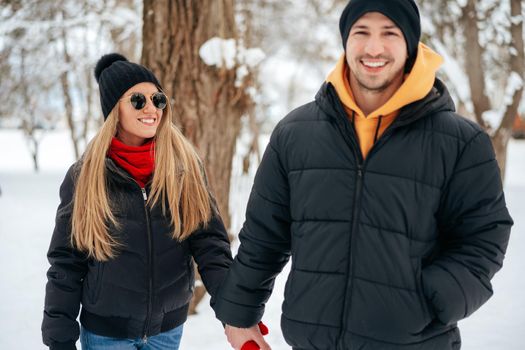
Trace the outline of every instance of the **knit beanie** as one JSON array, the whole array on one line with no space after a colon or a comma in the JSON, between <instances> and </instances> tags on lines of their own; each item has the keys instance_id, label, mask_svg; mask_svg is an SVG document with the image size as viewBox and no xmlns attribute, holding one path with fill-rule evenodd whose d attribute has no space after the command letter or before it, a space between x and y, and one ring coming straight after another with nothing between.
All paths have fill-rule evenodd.
<instances>
[{"instance_id":1,"label":"knit beanie","mask_svg":"<svg viewBox=\"0 0 525 350\"><path fill-rule=\"evenodd\" d=\"M117 53L110 53L102 56L97 63L94 71L96 79L99 85L100 98L104 119L105 120L118 101L127 90L139 83L146 82L150 82L157 86L160 90L161 86L154 74L144 66L130 62L123 56Z\"/></svg>"},{"instance_id":2,"label":"knit beanie","mask_svg":"<svg viewBox=\"0 0 525 350\"><path fill-rule=\"evenodd\" d=\"M406 41L408 50L407 71L411 69L416 58L418 45L421 34L421 27L419 11L414 0L351 0L344 9L340 18L339 27L342 38L343 46L346 51L346 45L351 28L358 19L368 12L378 12L384 15L390 19L401 29Z\"/></svg>"}]
</instances>

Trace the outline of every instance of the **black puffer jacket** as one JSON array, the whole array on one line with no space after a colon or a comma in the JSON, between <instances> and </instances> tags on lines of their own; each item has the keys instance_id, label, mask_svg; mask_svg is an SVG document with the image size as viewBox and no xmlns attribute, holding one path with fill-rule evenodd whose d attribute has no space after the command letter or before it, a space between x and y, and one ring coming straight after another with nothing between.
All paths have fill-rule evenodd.
<instances>
[{"instance_id":1,"label":"black puffer jacket","mask_svg":"<svg viewBox=\"0 0 525 350\"><path fill-rule=\"evenodd\" d=\"M214 215L207 227L195 232L181 244L170 237L170 220L163 215L159 205L150 210L145 204L145 198L150 191L147 185L144 193L125 171L115 165L112 160L106 159L108 191L111 201L118 204L117 218L122 227L118 230L113 227L109 230L123 246L119 248L117 257L106 262L100 262L90 259L70 246L71 217L75 178L79 168L78 163L70 168L60 188L61 203L58 208L55 227L48 255L51 266L48 272L44 317L42 326L43 342L52 349L74 349L79 335L79 327L76 321L81 303L83 308L79 320L85 328L99 335L123 338L135 338L154 335L174 328L185 322L194 286L194 270L191 258L195 259L207 290L214 296L232 260L229 242L223 223L218 214Z\"/></svg>"},{"instance_id":2,"label":"black puffer jacket","mask_svg":"<svg viewBox=\"0 0 525 350\"><path fill-rule=\"evenodd\" d=\"M328 83L323 86L313 102L296 109L280 122L273 133L257 174L248 205L245 224L240 234L241 246L213 307L218 318L225 323L242 327L254 326L261 318L275 278L291 256L292 264L286 287L281 326L286 340L294 349L341 350L373 349L428 350L460 349L460 338L456 323L478 309L492 294L490 280L501 267L513 222L506 208L499 171L489 137L475 124L455 114L452 100L442 83L436 79L434 88L425 98L405 107L363 161L353 129L332 85Z\"/></svg>"}]
</instances>

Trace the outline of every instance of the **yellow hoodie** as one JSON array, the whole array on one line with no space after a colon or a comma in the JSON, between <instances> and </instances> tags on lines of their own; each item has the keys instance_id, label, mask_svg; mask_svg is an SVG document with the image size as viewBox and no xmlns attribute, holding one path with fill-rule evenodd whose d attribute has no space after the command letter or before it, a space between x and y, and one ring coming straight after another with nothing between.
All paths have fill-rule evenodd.
<instances>
[{"instance_id":1,"label":"yellow hoodie","mask_svg":"<svg viewBox=\"0 0 525 350\"><path fill-rule=\"evenodd\" d=\"M363 157L366 158L376 139L378 139L392 123L398 115L401 108L409 104L425 97L432 89L435 79L436 72L443 62L442 57L431 49L422 43L419 43L417 56L413 67L409 74L405 76L404 82L389 100L382 106L366 116L364 114L355 102L348 79L348 67L344 53L340 58L335 68L328 76L327 81L333 85L349 116L354 115L354 125L358 138ZM379 121L380 123L379 131L377 130Z\"/></svg>"}]
</instances>

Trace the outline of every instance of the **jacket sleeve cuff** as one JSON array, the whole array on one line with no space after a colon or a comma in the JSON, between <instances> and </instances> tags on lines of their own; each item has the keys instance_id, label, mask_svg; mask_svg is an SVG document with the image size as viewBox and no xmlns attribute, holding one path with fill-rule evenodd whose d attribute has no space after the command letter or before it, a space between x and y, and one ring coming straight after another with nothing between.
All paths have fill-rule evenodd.
<instances>
[{"instance_id":1,"label":"jacket sleeve cuff","mask_svg":"<svg viewBox=\"0 0 525 350\"><path fill-rule=\"evenodd\" d=\"M257 324L262 318L264 311L264 307L255 308L230 302L221 298L213 306L217 318L224 324L240 328L249 328Z\"/></svg>"},{"instance_id":2,"label":"jacket sleeve cuff","mask_svg":"<svg viewBox=\"0 0 525 350\"><path fill-rule=\"evenodd\" d=\"M49 347L50 350L76 350L76 342L72 341L71 342L57 343L59 342L52 343Z\"/></svg>"}]
</instances>

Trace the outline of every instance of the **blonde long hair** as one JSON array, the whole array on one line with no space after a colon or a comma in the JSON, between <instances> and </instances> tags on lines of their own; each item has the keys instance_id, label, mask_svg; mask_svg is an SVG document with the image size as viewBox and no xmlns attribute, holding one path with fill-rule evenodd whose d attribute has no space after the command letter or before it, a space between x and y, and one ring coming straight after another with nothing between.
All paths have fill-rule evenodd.
<instances>
[{"instance_id":1,"label":"blonde long hair","mask_svg":"<svg viewBox=\"0 0 525 350\"><path fill-rule=\"evenodd\" d=\"M199 226L204 225L210 220L212 213L212 203L208 189L203 168L195 149L173 124L171 106L168 98L168 104L160 121L155 138L155 165L150 194L146 204L151 208L160 201L163 214L166 215L169 209L173 229L172 238L181 241L191 235ZM74 193L71 242L73 246L99 261L105 261L116 256L116 251L121 244L109 231L110 224L118 228L119 224L111 208L117 203L110 203L107 190L106 169L106 155L117 129L118 119L118 103L110 113L102 127L89 144L84 154Z\"/></svg>"}]
</instances>

